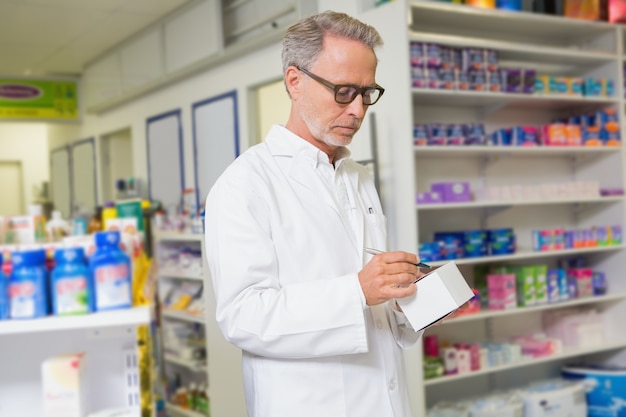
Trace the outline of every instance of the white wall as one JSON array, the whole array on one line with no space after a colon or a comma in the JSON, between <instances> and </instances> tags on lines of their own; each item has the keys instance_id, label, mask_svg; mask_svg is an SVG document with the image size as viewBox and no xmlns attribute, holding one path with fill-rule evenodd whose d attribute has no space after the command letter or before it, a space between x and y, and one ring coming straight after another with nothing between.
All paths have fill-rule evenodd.
<instances>
[{"instance_id":1,"label":"white wall","mask_svg":"<svg viewBox=\"0 0 626 417\"><path fill-rule=\"evenodd\" d=\"M134 159L133 161L134 177L147 180L146 127L146 119L173 110L180 109L181 113L184 153L184 174L186 187L195 187L193 161L192 104L236 89L238 98L238 112L240 148L243 152L249 145L248 107L247 103L248 89L277 79L282 74L280 53L281 47L279 43L254 52L239 59L188 78L181 82L164 88L102 114L96 115L86 115L77 137L83 138L94 136L97 141L105 134L129 128L131 132ZM99 143L96 147L98 153L100 149ZM229 143L224 146L233 146Z\"/></svg>"},{"instance_id":2,"label":"white wall","mask_svg":"<svg viewBox=\"0 0 626 417\"><path fill-rule=\"evenodd\" d=\"M40 187L43 181L49 181L49 150L47 138L47 126L42 123L17 123L0 122L0 161L21 161L23 173L23 189L24 207L26 207L34 201L34 195L33 190L35 186ZM0 180L0 198L11 198L3 193L2 177Z\"/></svg>"}]
</instances>

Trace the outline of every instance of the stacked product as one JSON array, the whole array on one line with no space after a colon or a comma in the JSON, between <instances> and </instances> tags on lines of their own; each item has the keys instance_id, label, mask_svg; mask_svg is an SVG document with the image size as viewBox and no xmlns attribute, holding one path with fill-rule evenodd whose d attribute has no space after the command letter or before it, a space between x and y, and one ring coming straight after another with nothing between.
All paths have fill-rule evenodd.
<instances>
[{"instance_id":1,"label":"stacked product","mask_svg":"<svg viewBox=\"0 0 626 417\"><path fill-rule=\"evenodd\" d=\"M451 260L469 257L478 257L492 255L505 255L515 253L515 235L510 227L494 229L459 231L436 232L432 242L421 242L419 249L419 255L422 260L426 262L430 261Z\"/></svg>"},{"instance_id":2,"label":"stacked product","mask_svg":"<svg viewBox=\"0 0 626 417\"><path fill-rule=\"evenodd\" d=\"M585 386L579 381L574 381L563 379L554 379L535 382L518 389L505 391L468 399L456 403L442 402L435 405L428 410L427 417L498 417L505 416L528 417L552 417L556 416L579 417L587 417L588 407L585 401L580 401L585 392Z\"/></svg>"},{"instance_id":3,"label":"stacked product","mask_svg":"<svg viewBox=\"0 0 626 417\"><path fill-rule=\"evenodd\" d=\"M483 123L472 123L458 124L430 123L428 124L415 124L413 130L413 140L415 145L422 146L429 145L427 146L460 145L485 145L485 131Z\"/></svg>"},{"instance_id":4,"label":"stacked product","mask_svg":"<svg viewBox=\"0 0 626 417\"><path fill-rule=\"evenodd\" d=\"M413 128L413 141L416 146L476 145L507 146L621 146L621 138L618 117L615 108L607 108L600 110L571 116L566 118L562 118L541 126L525 125L500 128L488 134L485 133L485 126L481 123L454 123L450 124L440 123L415 124Z\"/></svg>"},{"instance_id":5,"label":"stacked product","mask_svg":"<svg viewBox=\"0 0 626 417\"><path fill-rule=\"evenodd\" d=\"M602 193L598 182L594 181L571 181L573 182L530 184L517 184L497 186L490 185L475 191L474 194L477 200L498 202L523 201L566 199L577 199L598 198Z\"/></svg>"},{"instance_id":6,"label":"stacked product","mask_svg":"<svg viewBox=\"0 0 626 417\"><path fill-rule=\"evenodd\" d=\"M532 230L533 248L534 251L547 251L567 249L574 249L588 247L619 245L622 243L622 229L621 225L614 225L610 226L594 226L586 228L576 229L562 229L564 228Z\"/></svg>"},{"instance_id":7,"label":"stacked product","mask_svg":"<svg viewBox=\"0 0 626 417\"><path fill-rule=\"evenodd\" d=\"M603 313L590 309L567 309L569 310L543 312L542 318L545 333L511 335L503 342L459 342L439 341L436 334L425 335L423 340L424 348L424 375L426 379L461 374L508 365L561 353L564 348L575 349L604 343L606 327Z\"/></svg>"},{"instance_id":8,"label":"stacked product","mask_svg":"<svg viewBox=\"0 0 626 417\"><path fill-rule=\"evenodd\" d=\"M539 265L495 266L475 266L474 271L474 285L479 294L482 306L491 310L501 310L560 302L580 298L605 295L607 291L607 281L603 271L595 271L590 268L574 266L555 268L549 268L544 264Z\"/></svg>"},{"instance_id":9,"label":"stacked product","mask_svg":"<svg viewBox=\"0 0 626 417\"><path fill-rule=\"evenodd\" d=\"M466 90L499 92L503 90L502 74L500 70L497 51L479 48L454 48L433 43L411 42L410 47L410 56L413 87L422 88L458 90Z\"/></svg>"},{"instance_id":10,"label":"stacked product","mask_svg":"<svg viewBox=\"0 0 626 417\"><path fill-rule=\"evenodd\" d=\"M130 258L120 248L120 233L116 231L95 233L95 251L87 261L83 247L63 247L56 249L53 258L47 256L44 248L17 250L11 253L9 279L4 281L9 285L0 285L0 290L6 289L6 293L0 294L0 307L8 298L8 319L31 319L44 317L50 314L59 315L73 315L115 309L132 307L132 284Z\"/></svg>"}]
</instances>

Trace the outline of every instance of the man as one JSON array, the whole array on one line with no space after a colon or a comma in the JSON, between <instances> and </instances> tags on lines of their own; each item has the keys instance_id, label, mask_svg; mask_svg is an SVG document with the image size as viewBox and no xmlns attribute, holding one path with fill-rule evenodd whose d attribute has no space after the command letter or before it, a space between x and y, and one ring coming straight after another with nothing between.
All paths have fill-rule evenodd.
<instances>
[{"instance_id":1,"label":"man","mask_svg":"<svg viewBox=\"0 0 626 417\"><path fill-rule=\"evenodd\" d=\"M410 413L401 349L415 344L422 333L413 331L394 299L413 295L417 288L412 283L422 275L415 265L419 261L414 254L399 251L370 256L364 248L384 249L386 245L385 218L372 180L365 168L350 160L347 147L358 130L369 106L375 104L385 91L375 81L377 60L374 49L383 43L375 29L343 13L326 12L301 20L286 31L282 52L285 84L292 103L286 126L273 125L264 142L245 151L220 177L206 199L206 249L217 301L216 318L226 339L242 349L246 404L250 417L409 417Z\"/></svg>"}]
</instances>

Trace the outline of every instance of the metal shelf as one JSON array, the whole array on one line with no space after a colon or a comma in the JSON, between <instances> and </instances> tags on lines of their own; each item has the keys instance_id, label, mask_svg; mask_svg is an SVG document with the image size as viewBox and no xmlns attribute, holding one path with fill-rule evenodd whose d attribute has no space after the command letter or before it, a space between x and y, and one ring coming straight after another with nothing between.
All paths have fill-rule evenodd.
<instances>
[{"instance_id":1,"label":"metal shelf","mask_svg":"<svg viewBox=\"0 0 626 417\"><path fill-rule=\"evenodd\" d=\"M150 323L151 315L149 307L145 306L128 309L98 312L84 315L62 316L51 316L29 320L12 320L0 321L0 335L7 335L27 333L60 331L71 330L92 330L109 327L113 327L136 326Z\"/></svg>"},{"instance_id":2,"label":"metal shelf","mask_svg":"<svg viewBox=\"0 0 626 417\"><path fill-rule=\"evenodd\" d=\"M412 88L413 102L415 106L423 106L440 105L459 107L497 106L519 108L573 109L577 108L586 109L593 107L601 107L618 104L619 100L615 97L600 97L547 95L482 91L417 88Z\"/></svg>"},{"instance_id":3,"label":"metal shelf","mask_svg":"<svg viewBox=\"0 0 626 417\"><path fill-rule=\"evenodd\" d=\"M536 146L532 147L514 146L478 146L414 146L414 152L417 157L430 157L434 156L451 157L461 157L465 158L471 156L479 157L494 156L536 157L541 156L589 156L608 155L622 152L622 147L560 146Z\"/></svg>"},{"instance_id":4,"label":"metal shelf","mask_svg":"<svg viewBox=\"0 0 626 417\"><path fill-rule=\"evenodd\" d=\"M558 257L575 255L589 253L594 253L614 251L620 251L625 250L626 246L622 245L611 245L607 246L600 246L575 249L556 250L550 251L526 252L521 252L508 255L503 255L469 258L462 258L453 260L437 261L431 261L427 263L433 267L441 266L449 262L453 262L458 265L467 265L491 263L530 259Z\"/></svg>"},{"instance_id":5,"label":"metal shelf","mask_svg":"<svg viewBox=\"0 0 626 417\"><path fill-rule=\"evenodd\" d=\"M424 204L418 204L416 209L420 211L437 210L470 209L476 209L494 207L510 207L519 206L542 205L573 204L606 203L623 202L625 196L609 196L603 197L576 199L578 198L557 199L531 200L503 201L478 201L458 203Z\"/></svg>"},{"instance_id":6,"label":"metal shelf","mask_svg":"<svg viewBox=\"0 0 626 417\"><path fill-rule=\"evenodd\" d=\"M439 377L437 378L424 380L424 385L428 387L475 377L503 371L513 370L518 368L537 365L569 358L620 349L626 347L626 341L621 341L623 342L604 344L576 349L569 349L561 353L549 356L529 359L505 365L483 369L466 373Z\"/></svg>"},{"instance_id":7,"label":"metal shelf","mask_svg":"<svg viewBox=\"0 0 626 417\"><path fill-rule=\"evenodd\" d=\"M554 303L550 303L537 306L522 307L504 310L486 310L471 314L462 315L449 320L442 321L440 325L456 324L471 321L477 321L493 319L515 315L526 314L542 311L565 308L590 304L605 303L613 301L621 301L626 299L626 293L619 293L600 296L581 298Z\"/></svg>"}]
</instances>

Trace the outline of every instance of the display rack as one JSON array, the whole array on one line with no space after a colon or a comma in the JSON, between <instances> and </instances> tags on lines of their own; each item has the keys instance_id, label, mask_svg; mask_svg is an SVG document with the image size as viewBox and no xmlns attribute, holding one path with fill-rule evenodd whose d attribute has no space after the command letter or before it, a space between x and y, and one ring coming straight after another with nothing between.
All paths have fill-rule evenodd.
<instances>
[{"instance_id":1,"label":"display rack","mask_svg":"<svg viewBox=\"0 0 626 417\"><path fill-rule=\"evenodd\" d=\"M129 370L125 366L125 359L129 355L136 356L137 337L136 332L137 326L148 325L151 319L150 307L137 307L131 309L101 312L80 316L54 317L53 316L31 320L14 320L0 321L0 370L0 415L10 417L43 415L42 400L41 363L50 357L73 353L84 353L86 362L84 386L88 386L89 390L86 399L86 412L90 413L107 409L120 409L128 406L127 375Z\"/></svg>"},{"instance_id":2,"label":"display rack","mask_svg":"<svg viewBox=\"0 0 626 417\"><path fill-rule=\"evenodd\" d=\"M200 325L204 328L206 351L206 361L198 361L182 360L174 356L164 354L160 359L160 368L178 373L191 380L205 383L208 388L208 395L210 402L210 415L214 417L227 416L246 416L243 388L240 350L226 342L219 329L215 317L215 298L204 251L204 238L202 234L194 234L165 231L157 231L154 239L158 280L160 284L165 280L202 281L202 296L205 312L201 315L160 308L161 321L174 321ZM202 271L200 275L171 267L164 269L159 268L159 251L164 248L188 245L201 250L202 258ZM177 405L167 400L166 405L168 413L173 417L203 417L201 413Z\"/></svg>"},{"instance_id":3,"label":"display rack","mask_svg":"<svg viewBox=\"0 0 626 417\"><path fill-rule=\"evenodd\" d=\"M544 311L586 306L605 312L607 317L607 339L604 343L566 350L559 354L458 375L425 380L423 374L423 349L419 344L405 353L411 404L415 417L424 417L428 408L440 401L453 401L489 393L496 389L516 388L536 380L558 376L563 365L570 362L615 364L626 356L626 340L620 330L620 319L626 312L626 282L621 278L626 266L625 245L594 247L547 252L533 252L531 238L532 230L547 228L579 228L600 225L625 225L626 212L624 196L594 198L459 203L416 206L415 195L437 181L468 181L473 191L486 185L536 184L569 181L598 181L601 187L625 188L625 147L579 147L413 146L413 125L420 123L483 123L488 131L518 125L541 125L559 117L610 107L618 111L622 142L626 137L624 130L623 70L625 30L618 25L523 12L493 10L433 1L404 0L364 11L360 18L376 27L389 47L379 52L377 79L386 89L385 98L369 111L377 113L381 155L382 197L389 224L389 248L416 252L421 242L431 241L434 231L467 230L512 227L516 233L518 250L510 255L458 259L456 263L469 283L473 284L473 267L479 265L518 265L542 263L554 266L560 260L578 256L595 269L605 271L609 284L609 293L605 296L501 312L487 311L451 320L426 331L452 341L491 341L505 338L514 330L541 331L541 315ZM488 48L498 51L501 66L533 68L539 73L614 79L615 93L612 97L578 97L412 88L409 51L411 41L430 42L452 47ZM444 262L430 262L435 267ZM409 22L403 28L398 22Z\"/></svg>"}]
</instances>

